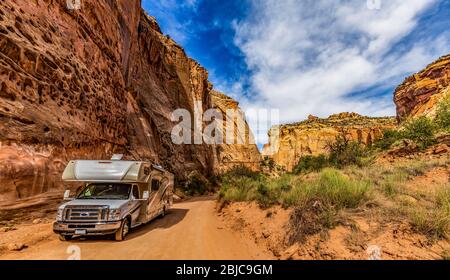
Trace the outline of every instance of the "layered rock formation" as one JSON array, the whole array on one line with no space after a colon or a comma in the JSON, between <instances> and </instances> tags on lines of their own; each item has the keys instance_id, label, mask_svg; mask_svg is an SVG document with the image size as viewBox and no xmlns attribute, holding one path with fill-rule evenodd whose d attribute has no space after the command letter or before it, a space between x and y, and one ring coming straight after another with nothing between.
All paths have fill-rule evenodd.
<instances>
[{"instance_id":1,"label":"layered rock formation","mask_svg":"<svg viewBox=\"0 0 450 280\"><path fill-rule=\"evenodd\" d=\"M218 173L224 172L236 166L243 165L253 170L260 170L261 157L252 132L247 123L238 102L227 96L217 91L212 91L211 93L213 105L222 115L222 124L223 144L219 145L216 145L214 152L215 163ZM228 127L233 127L231 136L227 141L227 134L225 131ZM230 117L234 115L236 117Z\"/></svg>"},{"instance_id":2,"label":"layered rock formation","mask_svg":"<svg viewBox=\"0 0 450 280\"><path fill-rule=\"evenodd\" d=\"M326 119L322 119L314 116L309 116L308 120L298 123L280 126L272 128L269 134L270 143L265 146L262 155L273 158L276 163L291 172L302 156L328 154L327 144L334 141L338 135L345 135L348 140L356 141L364 145L369 145L382 136L385 129L394 128L396 123L395 118L374 118L366 117L353 113L343 113L341 114L333 115Z\"/></svg>"},{"instance_id":3,"label":"layered rock formation","mask_svg":"<svg viewBox=\"0 0 450 280\"><path fill-rule=\"evenodd\" d=\"M445 55L425 68L424 70L409 77L396 89L394 96L394 101L397 107L397 115L400 122L419 116L426 116L433 117L436 111L437 105L443 97L450 95L450 55Z\"/></svg>"},{"instance_id":4,"label":"layered rock formation","mask_svg":"<svg viewBox=\"0 0 450 280\"><path fill-rule=\"evenodd\" d=\"M187 56L182 48L169 38L163 35L156 21L142 11L140 0L82 0L80 10L69 9L65 0L2 0L0 6L0 201L19 199L55 189L62 189L61 172L69 159L85 159L108 158L114 153L125 153L127 159L153 160L175 173L178 180L183 180L193 169L207 175L215 172L215 147L210 145L174 145L171 140L171 130L176 123L171 121L171 113L176 109L183 108L194 112L194 100L201 100L204 110L213 107L207 71Z\"/></svg>"}]
</instances>

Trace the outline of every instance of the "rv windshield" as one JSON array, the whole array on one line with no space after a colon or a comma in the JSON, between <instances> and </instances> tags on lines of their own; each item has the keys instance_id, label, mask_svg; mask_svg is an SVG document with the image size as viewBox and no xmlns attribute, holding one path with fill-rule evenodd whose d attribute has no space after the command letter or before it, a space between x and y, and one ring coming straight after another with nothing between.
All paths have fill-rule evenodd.
<instances>
[{"instance_id":1,"label":"rv windshield","mask_svg":"<svg viewBox=\"0 0 450 280\"><path fill-rule=\"evenodd\" d=\"M91 184L84 188L77 198L80 199L102 199L121 200L125 200L129 198L130 193L132 185L130 184L122 184L100 183L94 183L96 184Z\"/></svg>"}]
</instances>

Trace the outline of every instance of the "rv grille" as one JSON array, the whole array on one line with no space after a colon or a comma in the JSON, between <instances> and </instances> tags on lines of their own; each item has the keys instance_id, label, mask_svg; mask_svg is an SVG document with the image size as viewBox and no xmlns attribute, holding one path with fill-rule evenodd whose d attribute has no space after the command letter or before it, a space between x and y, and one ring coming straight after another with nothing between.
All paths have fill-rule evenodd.
<instances>
[{"instance_id":1,"label":"rv grille","mask_svg":"<svg viewBox=\"0 0 450 280\"><path fill-rule=\"evenodd\" d=\"M96 222L107 221L108 213L108 206L70 206L65 209L64 218L65 221L76 222Z\"/></svg>"}]
</instances>

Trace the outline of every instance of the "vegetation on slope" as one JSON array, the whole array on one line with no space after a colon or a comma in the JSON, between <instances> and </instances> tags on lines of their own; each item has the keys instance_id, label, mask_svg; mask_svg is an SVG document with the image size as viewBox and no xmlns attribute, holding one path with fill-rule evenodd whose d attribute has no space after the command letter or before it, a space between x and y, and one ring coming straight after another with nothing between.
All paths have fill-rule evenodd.
<instances>
[{"instance_id":1,"label":"vegetation on slope","mask_svg":"<svg viewBox=\"0 0 450 280\"><path fill-rule=\"evenodd\" d=\"M338 137L335 142L328 144L329 155L305 156L300 159L293 173L285 173L277 177L251 171L242 166L233 169L219 178L220 191L219 196L223 203L232 202L255 201L263 208L280 205L294 209L290 219L291 230L290 243L304 239L307 235L317 233L324 229L330 229L338 224L342 213L358 209L362 211L368 207L378 206L383 215L404 221L408 221L413 229L428 236L432 239L450 238L450 185L439 186L436 192L423 192L407 187L416 177L421 176L436 168L447 168L450 163L450 158L427 160L410 160L381 166L373 161L379 153L394 147L400 142L407 140L415 143L422 150L434 144L437 135L448 132L448 114L449 102L447 98L441 104L434 120L423 117L412 120L398 130L386 131L385 137L370 147L365 148L354 142L349 141L343 136ZM274 168L274 163L266 158L262 164Z\"/></svg>"}]
</instances>

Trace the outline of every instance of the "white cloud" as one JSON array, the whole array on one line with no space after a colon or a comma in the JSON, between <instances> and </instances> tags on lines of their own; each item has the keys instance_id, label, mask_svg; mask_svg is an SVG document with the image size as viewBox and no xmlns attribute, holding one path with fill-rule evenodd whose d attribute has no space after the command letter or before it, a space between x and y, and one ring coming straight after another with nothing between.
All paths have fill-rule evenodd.
<instances>
[{"instance_id":1,"label":"white cloud","mask_svg":"<svg viewBox=\"0 0 450 280\"><path fill-rule=\"evenodd\" d=\"M188 6L189 7L197 8L198 2L198 0L185 0L183 4Z\"/></svg>"},{"instance_id":2,"label":"white cloud","mask_svg":"<svg viewBox=\"0 0 450 280\"><path fill-rule=\"evenodd\" d=\"M369 115L395 115L395 110L391 96L374 97L367 93L348 97L350 93L367 89L376 86L389 88L399 82L406 73L419 70L441 55L450 51L450 35L446 33L432 40L426 39L415 42L406 49L392 48L415 28L419 15L437 1L431 0L384 0L380 10L367 9L366 0L347 0L343 1L311 0L298 1L292 0L253 0L251 16L240 22L233 22L236 32L235 43L243 53L251 73L248 78L251 85L250 97L241 99L241 104L245 109L259 107L281 109L281 123L303 120L309 114L324 116L345 111L353 111Z\"/></svg>"}]
</instances>

